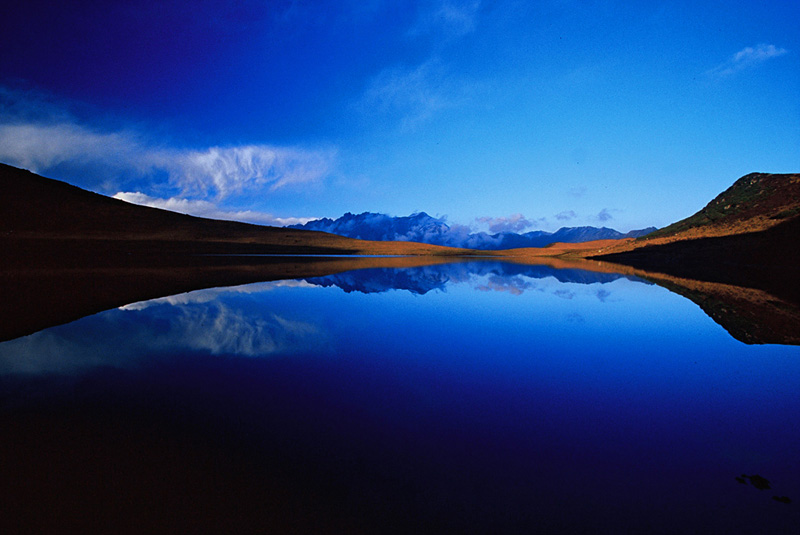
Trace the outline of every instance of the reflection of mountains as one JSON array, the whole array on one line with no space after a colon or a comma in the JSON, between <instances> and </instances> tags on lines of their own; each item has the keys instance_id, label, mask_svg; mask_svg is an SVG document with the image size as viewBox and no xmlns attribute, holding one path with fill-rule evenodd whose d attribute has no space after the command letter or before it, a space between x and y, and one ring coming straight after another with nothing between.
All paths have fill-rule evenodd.
<instances>
[{"instance_id":1,"label":"reflection of mountains","mask_svg":"<svg viewBox=\"0 0 800 535\"><path fill-rule=\"evenodd\" d=\"M475 261L404 268L406 269L382 268L363 269L304 279L309 283L324 287L338 287L346 292L377 293L393 290L404 290L420 296L434 290L444 290L447 284L467 282L474 276L508 280L521 277L536 279L554 278L562 283L593 284L611 282L621 278L626 278L640 282L647 282L637 276L593 271L578 268L558 269L545 265L535 265L513 264L491 261Z\"/></svg>"}]
</instances>

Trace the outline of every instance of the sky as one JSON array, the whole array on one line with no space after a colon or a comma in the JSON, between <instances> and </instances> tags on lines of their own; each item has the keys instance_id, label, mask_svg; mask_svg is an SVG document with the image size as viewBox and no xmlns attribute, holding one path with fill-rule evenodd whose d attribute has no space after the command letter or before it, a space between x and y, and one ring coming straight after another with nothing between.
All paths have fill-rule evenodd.
<instances>
[{"instance_id":1,"label":"sky","mask_svg":"<svg viewBox=\"0 0 800 535\"><path fill-rule=\"evenodd\" d=\"M4 9L0 36L0 161L124 200L200 215L279 225L366 211L402 216L421 211L476 230L554 230L563 226L608 226L621 231L665 225L691 215L744 174L752 172L800 173L800 1L773 1L457 0L420 0L102 1L69 2L29 0Z\"/></svg>"}]
</instances>

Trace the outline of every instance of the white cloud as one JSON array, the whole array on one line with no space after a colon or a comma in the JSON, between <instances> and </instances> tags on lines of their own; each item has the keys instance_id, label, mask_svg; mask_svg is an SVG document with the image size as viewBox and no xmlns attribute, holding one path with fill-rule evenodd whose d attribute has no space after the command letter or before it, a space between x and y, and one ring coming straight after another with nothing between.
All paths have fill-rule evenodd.
<instances>
[{"instance_id":1,"label":"white cloud","mask_svg":"<svg viewBox=\"0 0 800 535\"><path fill-rule=\"evenodd\" d=\"M175 148L151 141L137 129L101 128L77 120L62 106L49 101L44 96L0 87L0 161L39 173L44 173L57 167L62 173L66 168L72 175L81 177L79 185L90 189L119 190L121 183L146 183L151 194L154 189L179 191L183 197L219 200L241 194L270 193L283 188L307 186L320 183L330 175L335 165L336 151L332 149L312 149L256 144L194 148Z\"/></svg>"},{"instance_id":2,"label":"white cloud","mask_svg":"<svg viewBox=\"0 0 800 535\"><path fill-rule=\"evenodd\" d=\"M722 77L729 76L745 69L756 66L770 59L778 57L788 53L787 49L776 47L775 45L762 43L752 47L746 47L732 55L727 61L706 72L712 76Z\"/></svg>"},{"instance_id":3,"label":"white cloud","mask_svg":"<svg viewBox=\"0 0 800 535\"><path fill-rule=\"evenodd\" d=\"M599 221L604 222L605 222L609 221L613 219L613 216L608 208L603 208L598 214L596 217Z\"/></svg>"},{"instance_id":4,"label":"white cloud","mask_svg":"<svg viewBox=\"0 0 800 535\"><path fill-rule=\"evenodd\" d=\"M0 124L0 160L36 172L42 172L57 165L66 163L94 170L105 170L122 174L146 175L161 172L167 174L170 185L179 189L183 194L221 199L247 191L260 190L272 191L289 186L320 182L331 172L336 152L323 150L316 151L266 145L254 145L227 147L215 147L199 150L160 148L144 143L139 135L129 132L100 132L80 125L67 123L51 124Z\"/></svg>"},{"instance_id":5,"label":"white cloud","mask_svg":"<svg viewBox=\"0 0 800 535\"><path fill-rule=\"evenodd\" d=\"M219 199L241 193L246 190L266 188L271 192L287 186L320 182L330 172L335 154L331 151L315 151L259 145L250 145L230 148L212 147L204 150L176 151L170 155L170 163L165 166L170 173L170 179L186 194L198 194L204 197L211 196Z\"/></svg>"},{"instance_id":6,"label":"white cloud","mask_svg":"<svg viewBox=\"0 0 800 535\"><path fill-rule=\"evenodd\" d=\"M153 165L154 153L146 149L134 135L126 132L103 133L94 131L79 125L67 123L49 124L24 123L22 124L0 124L0 160L36 172L40 172L57 165L65 163L89 164L94 167L117 167L122 166L140 172L145 172ZM142 159L143 155L150 157Z\"/></svg>"},{"instance_id":7,"label":"white cloud","mask_svg":"<svg viewBox=\"0 0 800 535\"><path fill-rule=\"evenodd\" d=\"M476 221L483 224L488 225L489 231L493 233L512 232L520 232L531 227L535 224L528 220L523 214L517 213L507 217L484 217L476 218Z\"/></svg>"},{"instance_id":8,"label":"white cloud","mask_svg":"<svg viewBox=\"0 0 800 535\"><path fill-rule=\"evenodd\" d=\"M286 226L296 224L303 224L317 218L309 217L277 217L267 213L250 210L240 210L236 211L224 210L212 202L201 200L193 200L179 197L163 198L153 197L140 192L117 192L113 197L130 203L158 208L205 218L246 222L263 225L278 226Z\"/></svg>"},{"instance_id":9,"label":"white cloud","mask_svg":"<svg viewBox=\"0 0 800 535\"><path fill-rule=\"evenodd\" d=\"M572 210L565 210L555 215L555 218L559 220L560 221L567 221L573 219L577 217L577 214Z\"/></svg>"}]
</instances>

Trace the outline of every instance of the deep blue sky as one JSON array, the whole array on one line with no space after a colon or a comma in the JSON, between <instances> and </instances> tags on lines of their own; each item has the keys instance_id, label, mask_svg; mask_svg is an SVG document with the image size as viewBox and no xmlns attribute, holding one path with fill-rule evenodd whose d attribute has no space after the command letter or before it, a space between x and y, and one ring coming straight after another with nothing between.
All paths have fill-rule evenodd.
<instances>
[{"instance_id":1,"label":"deep blue sky","mask_svg":"<svg viewBox=\"0 0 800 535\"><path fill-rule=\"evenodd\" d=\"M590 224L626 230L669 223L693 213L739 177L751 171L800 172L800 3L795 1L645 2L559 0L525 1L406 1L83 2L76 5L32 0L5 9L0 30L0 160L103 193L205 215L237 217L268 223L280 218L336 217L345 212L378 211L400 216L421 210L479 230L506 217L518 230Z\"/></svg>"}]
</instances>

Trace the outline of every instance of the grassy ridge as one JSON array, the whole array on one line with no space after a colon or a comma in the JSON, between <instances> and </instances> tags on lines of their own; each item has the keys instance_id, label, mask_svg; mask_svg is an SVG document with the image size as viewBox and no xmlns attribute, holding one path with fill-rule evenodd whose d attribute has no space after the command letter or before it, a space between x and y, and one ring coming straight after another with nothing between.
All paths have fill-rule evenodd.
<instances>
[{"instance_id":1,"label":"grassy ridge","mask_svg":"<svg viewBox=\"0 0 800 535\"><path fill-rule=\"evenodd\" d=\"M642 241L655 238L673 236L694 229L724 225L733 226L755 219L777 222L800 215L800 174L779 174L751 173L739 179L729 188L720 194L694 215L652 233L640 239Z\"/></svg>"}]
</instances>

